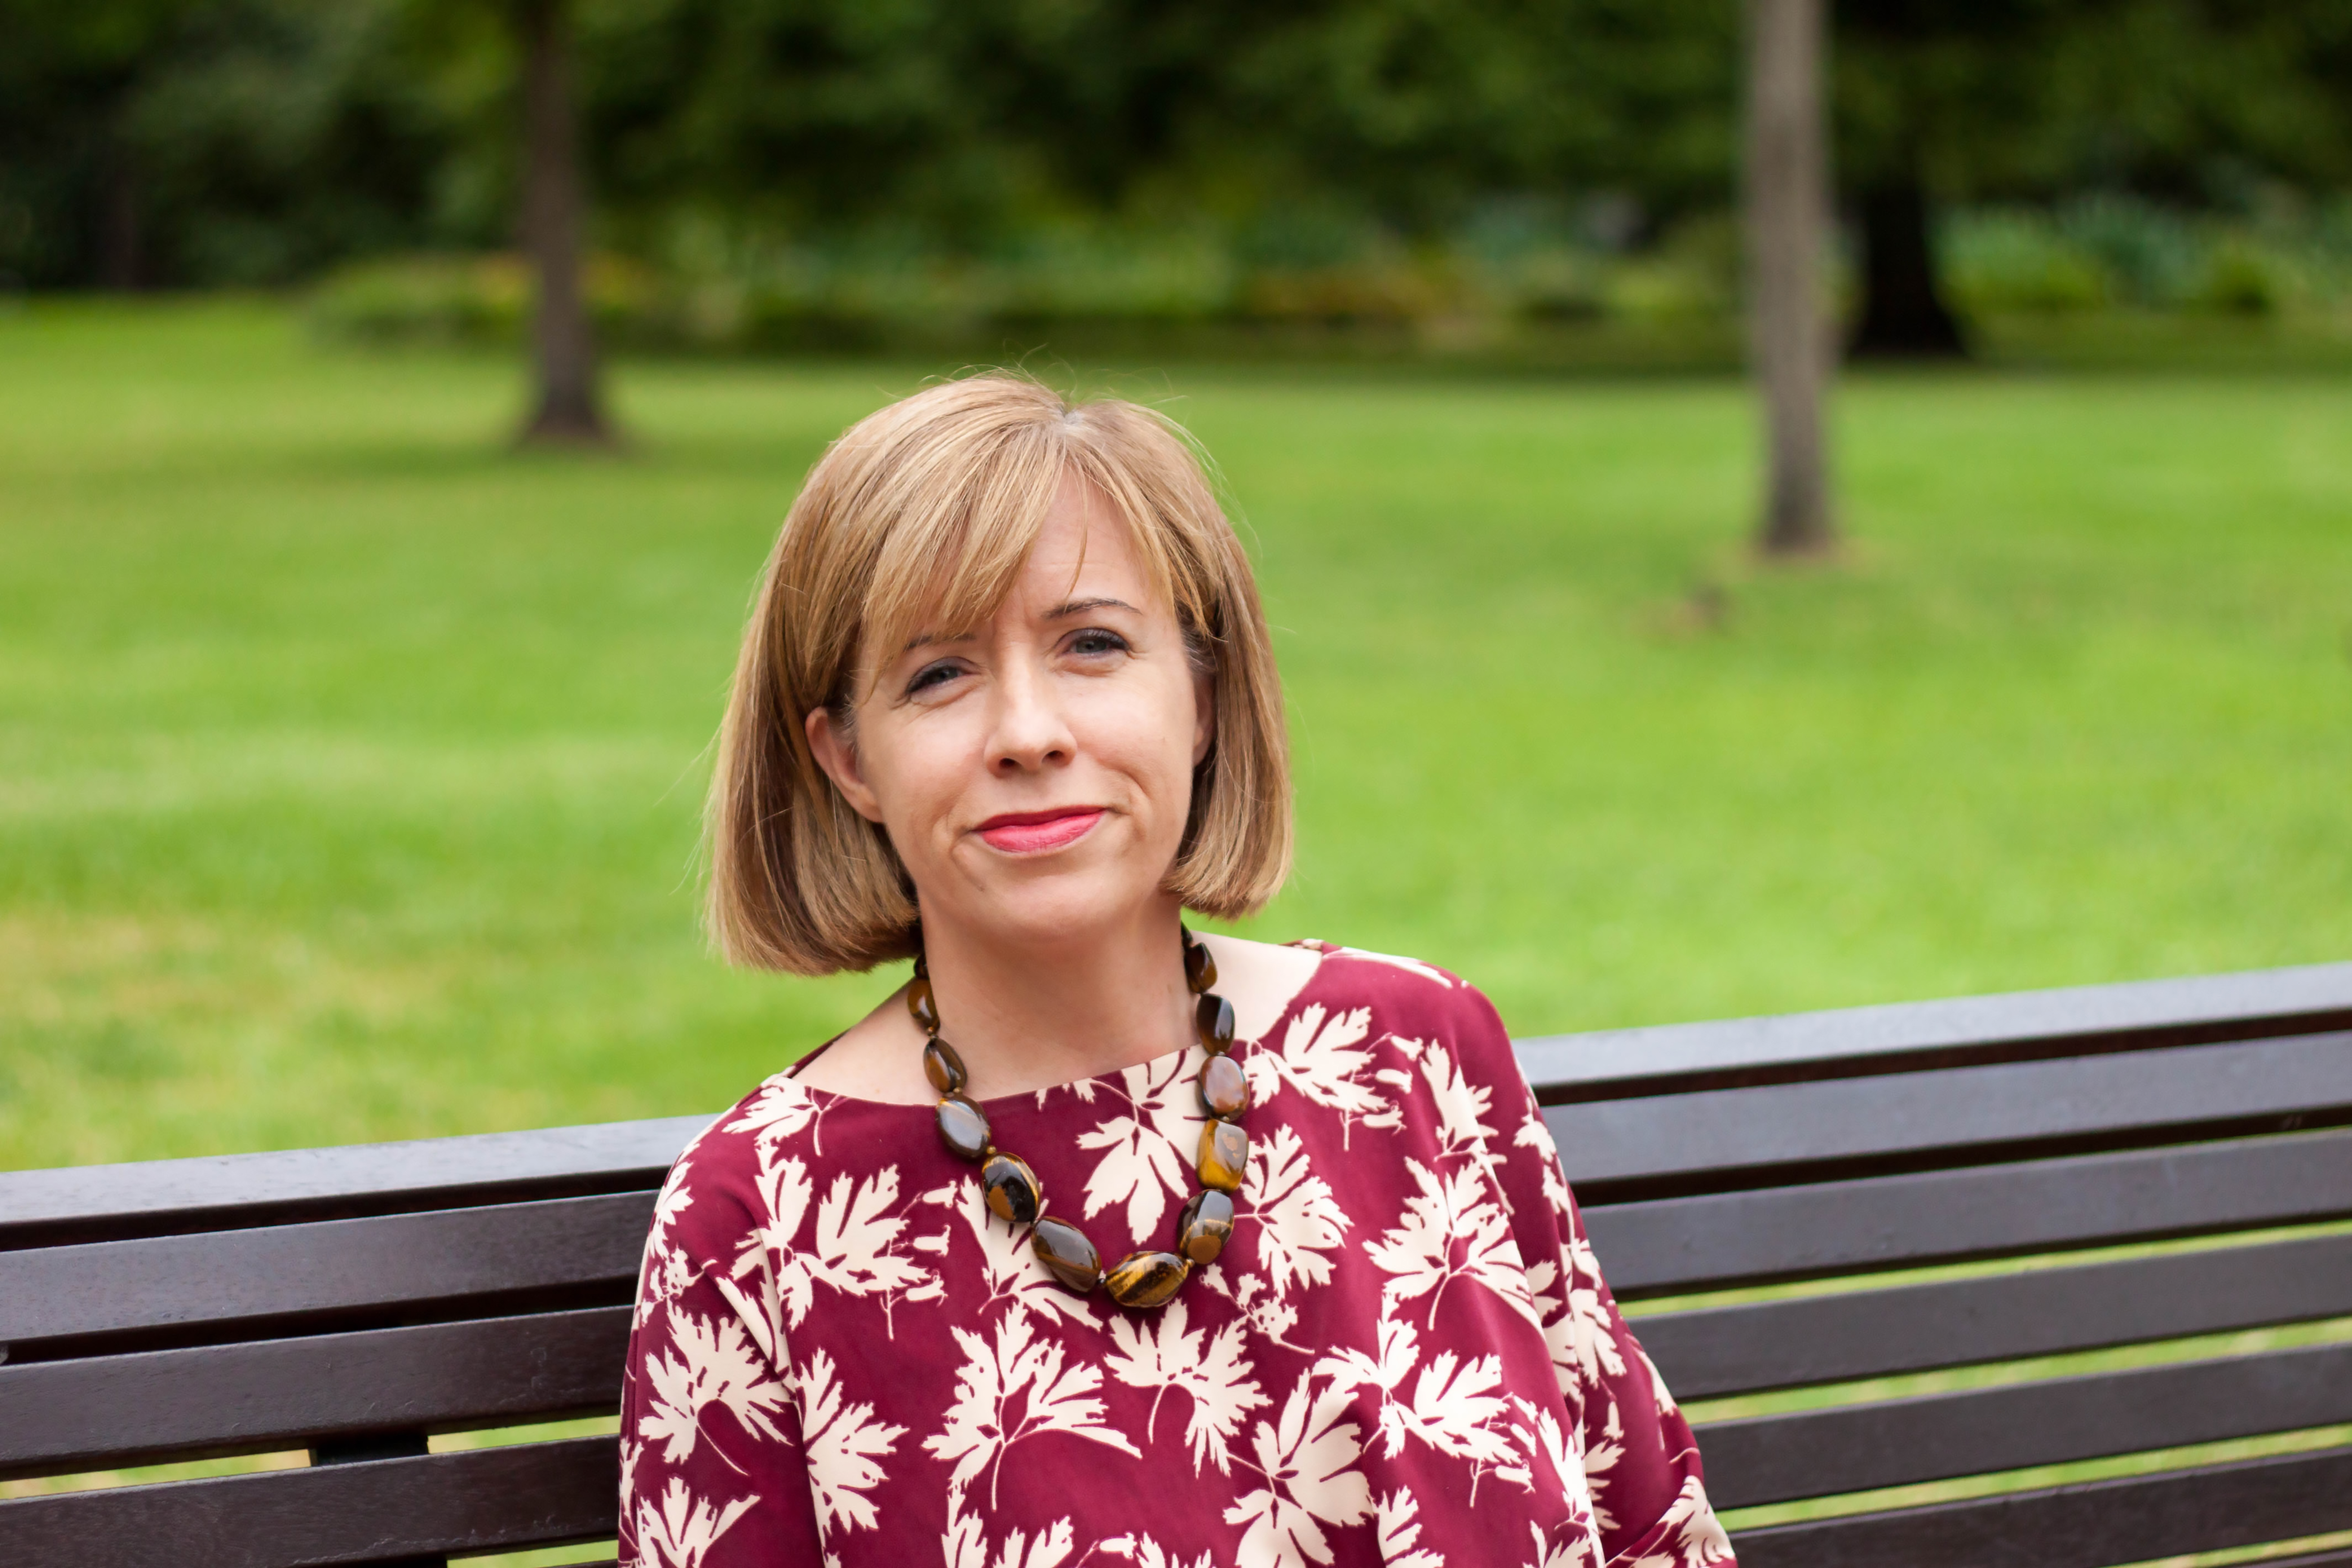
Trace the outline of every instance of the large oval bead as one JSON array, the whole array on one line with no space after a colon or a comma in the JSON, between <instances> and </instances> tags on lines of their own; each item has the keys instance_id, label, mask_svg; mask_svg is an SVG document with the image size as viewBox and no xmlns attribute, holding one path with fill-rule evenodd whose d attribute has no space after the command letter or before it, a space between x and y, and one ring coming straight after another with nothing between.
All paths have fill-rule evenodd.
<instances>
[{"instance_id":1,"label":"large oval bead","mask_svg":"<svg viewBox=\"0 0 2352 1568\"><path fill-rule=\"evenodd\" d=\"M1247 1132L1235 1123L1213 1120L1203 1126L1197 1161L1197 1175L1204 1186L1230 1193L1241 1187L1247 1165L1249 1149Z\"/></svg>"},{"instance_id":2,"label":"large oval bead","mask_svg":"<svg viewBox=\"0 0 2352 1568\"><path fill-rule=\"evenodd\" d=\"M942 1143L956 1156L977 1163L990 1150L990 1127L985 1115L977 1105L959 1094L944 1094L937 1107L936 1122Z\"/></svg>"},{"instance_id":3,"label":"large oval bead","mask_svg":"<svg viewBox=\"0 0 2352 1568\"><path fill-rule=\"evenodd\" d=\"M1189 1264L1181 1258L1171 1252L1150 1251L1131 1253L1110 1270L1104 1280L1113 1299L1125 1307L1140 1310L1157 1308L1167 1302L1182 1285L1189 1272Z\"/></svg>"},{"instance_id":4,"label":"large oval bead","mask_svg":"<svg viewBox=\"0 0 2352 1568\"><path fill-rule=\"evenodd\" d=\"M1215 1260L1232 1234L1234 1215L1234 1202L1227 1194L1212 1188L1196 1192L1181 1213L1178 1223L1176 1250L1193 1265L1204 1265Z\"/></svg>"},{"instance_id":5,"label":"large oval bead","mask_svg":"<svg viewBox=\"0 0 2352 1568\"><path fill-rule=\"evenodd\" d=\"M1019 1156L1001 1152L988 1157L979 1176L988 1208L998 1217L1016 1226L1034 1223L1043 1208L1042 1189L1034 1173Z\"/></svg>"},{"instance_id":6,"label":"large oval bead","mask_svg":"<svg viewBox=\"0 0 2352 1568\"><path fill-rule=\"evenodd\" d=\"M1198 1099L1204 1112L1212 1117L1229 1120L1247 1110L1252 1103L1249 1081L1239 1063L1229 1055L1211 1056L1202 1065L1196 1081Z\"/></svg>"},{"instance_id":7,"label":"large oval bead","mask_svg":"<svg viewBox=\"0 0 2352 1568\"><path fill-rule=\"evenodd\" d=\"M1091 1241L1077 1227L1066 1221L1049 1217L1039 1219L1032 1232L1033 1251L1057 1282L1070 1291L1082 1295L1089 1293L1101 1279L1100 1259Z\"/></svg>"},{"instance_id":8,"label":"large oval bead","mask_svg":"<svg viewBox=\"0 0 2352 1568\"><path fill-rule=\"evenodd\" d=\"M919 976L910 981L907 992L907 1005L914 1022L929 1035L936 1033L940 1024L935 1000L928 979Z\"/></svg>"},{"instance_id":9,"label":"large oval bead","mask_svg":"<svg viewBox=\"0 0 2352 1568\"><path fill-rule=\"evenodd\" d=\"M1213 957L1204 945L1195 941L1187 941L1184 951L1184 962L1188 986L1196 995L1210 991L1216 984L1217 972Z\"/></svg>"},{"instance_id":10,"label":"large oval bead","mask_svg":"<svg viewBox=\"0 0 2352 1568\"><path fill-rule=\"evenodd\" d=\"M927 1042L922 1054L923 1070L935 1091L942 1095L958 1094L969 1080L967 1071L954 1047L943 1039L934 1037Z\"/></svg>"},{"instance_id":11,"label":"large oval bead","mask_svg":"<svg viewBox=\"0 0 2352 1568\"><path fill-rule=\"evenodd\" d=\"M1230 1049L1234 1040L1235 1025L1234 1010L1230 1003L1221 996L1212 994L1204 994L1199 997L1196 1006L1196 1029L1202 1047L1213 1055L1222 1054Z\"/></svg>"}]
</instances>

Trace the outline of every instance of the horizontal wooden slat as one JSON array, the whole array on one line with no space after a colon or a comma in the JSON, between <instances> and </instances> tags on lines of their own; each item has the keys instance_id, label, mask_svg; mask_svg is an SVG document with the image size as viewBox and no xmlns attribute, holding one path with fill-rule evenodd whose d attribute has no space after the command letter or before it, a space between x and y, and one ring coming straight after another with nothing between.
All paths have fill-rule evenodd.
<instances>
[{"instance_id":1,"label":"horizontal wooden slat","mask_svg":"<svg viewBox=\"0 0 2352 1568\"><path fill-rule=\"evenodd\" d=\"M1572 1186L1594 1197L1638 1184L1699 1188L1789 1179L1791 1168L1822 1174L1865 1173L1870 1167L1961 1163L1996 1149L2006 1158L2045 1157L2132 1141L2191 1142L2200 1127L2247 1131L2292 1116L2315 1121L2352 1112L2352 1034L2333 1032L2283 1039L1554 1107L1544 1112Z\"/></svg>"},{"instance_id":2,"label":"horizontal wooden slat","mask_svg":"<svg viewBox=\"0 0 2352 1568\"><path fill-rule=\"evenodd\" d=\"M657 1186L680 1151L712 1118L695 1116L484 1135L142 1163L0 1173L0 1249L413 1209L464 1206Z\"/></svg>"},{"instance_id":3,"label":"horizontal wooden slat","mask_svg":"<svg viewBox=\"0 0 2352 1568\"><path fill-rule=\"evenodd\" d=\"M2352 1131L2332 1131L1986 1167L1590 1207L1584 1215L1602 1269L1620 1295L1633 1297L2341 1217L2352 1215Z\"/></svg>"},{"instance_id":4,"label":"horizontal wooden slat","mask_svg":"<svg viewBox=\"0 0 2352 1568\"><path fill-rule=\"evenodd\" d=\"M1711 1496L1719 1506L1736 1508L1853 1492L2352 1422L2352 1345L2333 1344L1707 1424L1697 1429Z\"/></svg>"},{"instance_id":5,"label":"horizontal wooden slat","mask_svg":"<svg viewBox=\"0 0 2352 1568\"><path fill-rule=\"evenodd\" d=\"M2352 1447L2195 1469L2138 1476L1902 1510L1780 1525L1741 1531L1734 1539L1740 1568L2103 1568L2162 1557L2286 1541L2352 1528Z\"/></svg>"},{"instance_id":6,"label":"horizontal wooden slat","mask_svg":"<svg viewBox=\"0 0 2352 1568\"><path fill-rule=\"evenodd\" d=\"M617 1408L631 1310L625 1306L0 1366L0 1478L313 1446L321 1439L385 1433L435 1432L499 1423L551 1419Z\"/></svg>"},{"instance_id":7,"label":"horizontal wooden slat","mask_svg":"<svg viewBox=\"0 0 2352 1568\"><path fill-rule=\"evenodd\" d=\"M616 1528L618 1478L617 1438L604 1436L0 1501L0 1562L51 1568L289 1568L296 1564L358 1564L610 1538Z\"/></svg>"},{"instance_id":8,"label":"horizontal wooden slat","mask_svg":"<svg viewBox=\"0 0 2352 1568\"><path fill-rule=\"evenodd\" d=\"M478 1298L600 1288L623 1300L633 1287L656 1196L646 1192L0 1253L0 1341L16 1353L49 1340L169 1329L180 1332L230 1324L422 1311Z\"/></svg>"},{"instance_id":9,"label":"horizontal wooden slat","mask_svg":"<svg viewBox=\"0 0 2352 1568\"><path fill-rule=\"evenodd\" d=\"M1530 1038L1516 1042L1521 1062L1544 1104L1901 1071L2352 1026L2352 962L2326 964Z\"/></svg>"},{"instance_id":10,"label":"horizontal wooden slat","mask_svg":"<svg viewBox=\"0 0 2352 1568\"><path fill-rule=\"evenodd\" d=\"M1641 1341L1677 1395L1685 1400L2094 1349L2352 1313L2352 1235L2336 1235L1987 1277L1644 1316L1634 1322Z\"/></svg>"}]
</instances>

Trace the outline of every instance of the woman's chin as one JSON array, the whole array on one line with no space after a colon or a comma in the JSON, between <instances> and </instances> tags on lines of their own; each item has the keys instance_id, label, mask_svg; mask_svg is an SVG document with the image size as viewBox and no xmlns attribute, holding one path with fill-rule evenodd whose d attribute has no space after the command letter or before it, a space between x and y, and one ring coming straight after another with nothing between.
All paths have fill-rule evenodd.
<instances>
[{"instance_id":1,"label":"woman's chin","mask_svg":"<svg viewBox=\"0 0 2352 1568\"><path fill-rule=\"evenodd\" d=\"M1125 878L1111 879L1074 869L1066 874L1024 877L984 889L980 898L948 914L951 921L960 913L992 943L1056 949L1086 942L1092 935L1127 929L1141 907L1160 897L1155 882L1139 885Z\"/></svg>"}]
</instances>

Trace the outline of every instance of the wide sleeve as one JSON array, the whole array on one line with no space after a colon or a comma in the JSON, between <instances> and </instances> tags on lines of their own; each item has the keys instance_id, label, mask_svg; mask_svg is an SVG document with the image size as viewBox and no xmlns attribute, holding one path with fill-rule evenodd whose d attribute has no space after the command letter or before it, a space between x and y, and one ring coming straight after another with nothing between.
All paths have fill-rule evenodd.
<instances>
[{"instance_id":1,"label":"wide sleeve","mask_svg":"<svg viewBox=\"0 0 2352 1568\"><path fill-rule=\"evenodd\" d=\"M698 1172L698 1164L719 1165L726 1151L698 1144L674 1169L658 1203L643 1265L625 1365L620 1437L619 1568L818 1568L824 1560L814 1509L797 1405L782 1351L769 1260L748 1194L719 1171Z\"/></svg>"},{"instance_id":2,"label":"wide sleeve","mask_svg":"<svg viewBox=\"0 0 2352 1568\"><path fill-rule=\"evenodd\" d=\"M1490 1094L1496 1173L1511 1211L1511 1226L1549 1340L1560 1394L1580 1432L1580 1448L1608 1568L1690 1568L1733 1563L1733 1550L1706 1498L1700 1456L1689 1426L1622 1315L1593 1253L1555 1147L1499 1017L1484 996L1465 986L1467 1000L1455 1019L1457 1049L1466 1076Z\"/></svg>"}]
</instances>

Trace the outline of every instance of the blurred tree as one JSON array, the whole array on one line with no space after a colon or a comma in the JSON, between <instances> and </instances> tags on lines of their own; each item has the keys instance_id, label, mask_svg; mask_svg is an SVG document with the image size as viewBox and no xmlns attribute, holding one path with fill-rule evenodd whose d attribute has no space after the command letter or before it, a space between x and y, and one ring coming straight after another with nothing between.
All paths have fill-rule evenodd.
<instances>
[{"instance_id":1,"label":"blurred tree","mask_svg":"<svg viewBox=\"0 0 2352 1568\"><path fill-rule=\"evenodd\" d=\"M602 408L594 340L581 284L585 207L572 79L570 7L566 0L514 0L523 65L524 172L520 228L538 282L533 331L536 405L521 435L526 443L543 445L608 445L614 437Z\"/></svg>"},{"instance_id":2,"label":"blurred tree","mask_svg":"<svg viewBox=\"0 0 2352 1568\"><path fill-rule=\"evenodd\" d=\"M1959 199L2044 199L2085 187L2144 191L2205 205L2230 197L2225 186L2255 174L2336 185L2352 177L2352 96L2345 61L2352 53L2352 5L2343 0L1838 0L1836 55L1836 157L1861 241L1862 303L1851 347L1859 355L1946 356L1966 352L1961 330L1944 296L1933 237L1937 208Z\"/></svg>"},{"instance_id":3,"label":"blurred tree","mask_svg":"<svg viewBox=\"0 0 2352 1568\"><path fill-rule=\"evenodd\" d=\"M28 286L93 283L107 287L282 281L341 255L450 238L435 191L453 130L403 31L401 0L0 0L0 270Z\"/></svg>"},{"instance_id":4,"label":"blurred tree","mask_svg":"<svg viewBox=\"0 0 2352 1568\"><path fill-rule=\"evenodd\" d=\"M1831 353L1822 301L1822 252L1831 222L1824 102L1825 0L1748 0L1748 75L1745 184L1750 259L1749 309L1755 371L1762 396L1767 438L1765 502L1758 545L1768 555L1791 556L1823 553L1835 543L1823 446L1822 407Z\"/></svg>"}]
</instances>

